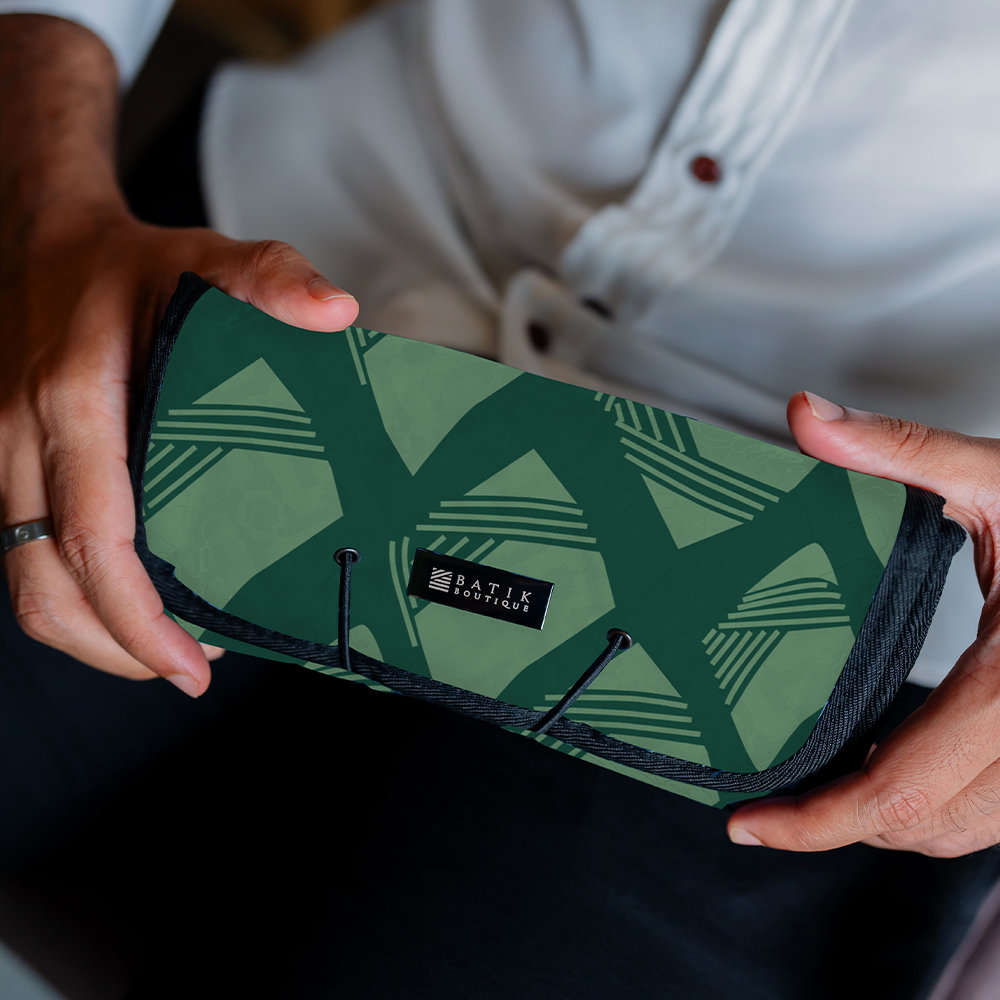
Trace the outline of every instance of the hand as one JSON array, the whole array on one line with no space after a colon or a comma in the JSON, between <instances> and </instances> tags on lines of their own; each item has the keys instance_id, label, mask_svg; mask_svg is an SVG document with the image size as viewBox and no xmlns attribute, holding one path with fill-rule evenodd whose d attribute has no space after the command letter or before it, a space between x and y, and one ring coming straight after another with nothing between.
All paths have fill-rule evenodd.
<instances>
[{"instance_id":1,"label":"hand","mask_svg":"<svg viewBox=\"0 0 1000 1000\"><path fill-rule=\"evenodd\" d=\"M131 375L142 372L151 335L182 270L194 270L218 288L293 325L328 331L341 329L357 316L357 301L322 278L307 260L283 243L237 243L208 230L167 230L141 224L122 210L62 212L57 226L21 250L19 267L0 270L0 522L10 525L52 515L56 539L31 542L10 551L2 560L18 621L29 635L100 669L131 678L165 677L194 697L209 684L209 667L203 648L184 630L169 619L133 548L134 511L127 465L127 424Z\"/></svg>"},{"instance_id":2,"label":"hand","mask_svg":"<svg viewBox=\"0 0 1000 1000\"><path fill-rule=\"evenodd\" d=\"M238 243L204 229L167 230L141 224L129 214L115 176L114 139L118 92L114 58L101 40L81 25L57 17L5 13L0 16L0 322L0 527L52 516L56 538L34 541L9 551L2 559L17 619L28 634L99 669L133 678L163 676L194 697L206 690L210 675L204 648L168 617L133 548L134 512L127 466L127 424L131 376L142 373L152 332L182 271L193 270L227 293L255 305L289 324L327 331L341 329L358 315L354 298L329 283L298 253L281 243Z\"/></svg>"},{"instance_id":3,"label":"hand","mask_svg":"<svg viewBox=\"0 0 1000 1000\"><path fill-rule=\"evenodd\" d=\"M977 570L985 601L978 636L928 701L874 749L861 770L800 796L765 800L740 807L729 820L729 835L735 842L798 851L821 851L857 842L884 848L914 851L933 856L954 857L1000 843L1000 511L1000 441L965 435L857 410L846 410L812 394L798 393L789 403L787 419L797 442L804 453L854 470L903 481L945 496L945 513L960 523L973 538Z\"/></svg>"}]
</instances>

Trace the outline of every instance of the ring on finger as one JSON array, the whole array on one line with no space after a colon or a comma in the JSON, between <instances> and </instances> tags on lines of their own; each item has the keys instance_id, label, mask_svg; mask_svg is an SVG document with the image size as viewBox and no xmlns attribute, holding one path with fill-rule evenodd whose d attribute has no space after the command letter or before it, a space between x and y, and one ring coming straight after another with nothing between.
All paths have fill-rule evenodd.
<instances>
[{"instance_id":1,"label":"ring on finger","mask_svg":"<svg viewBox=\"0 0 1000 1000\"><path fill-rule=\"evenodd\" d=\"M15 548L33 541L53 537L54 530L51 518L44 518L12 526L0 531L0 554L4 554Z\"/></svg>"}]
</instances>

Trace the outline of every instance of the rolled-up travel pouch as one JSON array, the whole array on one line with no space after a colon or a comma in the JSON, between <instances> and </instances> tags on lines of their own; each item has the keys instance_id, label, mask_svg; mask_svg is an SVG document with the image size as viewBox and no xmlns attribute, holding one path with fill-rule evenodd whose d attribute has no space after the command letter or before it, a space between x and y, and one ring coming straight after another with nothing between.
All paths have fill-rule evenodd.
<instances>
[{"instance_id":1,"label":"rolled-up travel pouch","mask_svg":"<svg viewBox=\"0 0 1000 1000\"><path fill-rule=\"evenodd\" d=\"M136 502L136 549L170 613L199 640L302 664L324 673L440 704L600 765L716 806L801 783L869 736L914 663L963 532L943 516L940 496L846 470L693 419L538 377L465 353L359 328L325 334L290 327L186 274L167 310L153 348L148 382L136 409L130 462Z\"/></svg>"}]
</instances>

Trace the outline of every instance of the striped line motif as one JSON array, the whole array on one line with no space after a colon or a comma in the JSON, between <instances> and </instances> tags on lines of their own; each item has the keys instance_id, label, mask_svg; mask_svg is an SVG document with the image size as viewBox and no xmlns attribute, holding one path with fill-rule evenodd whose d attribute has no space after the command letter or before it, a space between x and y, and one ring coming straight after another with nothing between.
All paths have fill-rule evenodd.
<instances>
[{"instance_id":1,"label":"striped line motif","mask_svg":"<svg viewBox=\"0 0 1000 1000\"><path fill-rule=\"evenodd\" d=\"M574 757L583 757L587 755L585 751L579 748L574 747L546 734L542 734L529 730L519 729L515 727L503 727L511 731L540 743L553 749L558 749L567 748L563 751Z\"/></svg>"},{"instance_id":2,"label":"striped line motif","mask_svg":"<svg viewBox=\"0 0 1000 1000\"><path fill-rule=\"evenodd\" d=\"M745 594L734 612L707 633L702 642L720 689L726 692L725 704L730 705L783 635L798 627L842 626L850 622L839 591L833 589L828 581L816 578L805 578L770 588Z\"/></svg>"},{"instance_id":3,"label":"striped line motif","mask_svg":"<svg viewBox=\"0 0 1000 1000\"><path fill-rule=\"evenodd\" d=\"M444 592L450 592L453 575L453 572L448 570L432 568L428 585L429 588Z\"/></svg>"},{"instance_id":4,"label":"striped line motif","mask_svg":"<svg viewBox=\"0 0 1000 1000\"><path fill-rule=\"evenodd\" d=\"M344 334L349 347L356 374L358 378L360 385L365 386L368 382L364 359L364 355L376 341L386 335L380 332L368 331L358 326L350 326L345 329Z\"/></svg>"},{"instance_id":5,"label":"striped line motif","mask_svg":"<svg viewBox=\"0 0 1000 1000\"><path fill-rule=\"evenodd\" d=\"M156 421L152 435L151 453L147 461L144 485L144 501L148 512L152 513L194 477L205 472L232 448L239 447L313 457L323 454L325 447L316 442L316 432L310 428L313 419L300 413L285 412L277 408L191 404L188 408L168 409L167 418Z\"/></svg>"},{"instance_id":6,"label":"striped line motif","mask_svg":"<svg viewBox=\"0 0 1000 1000\"><path fill-rule=\"evenodd\" d=\"M375 681L353 672L336 667L314 664L306 661L305 665L316 672L361 684L375 690L391 693L391 689Z\"/></svg>"},{"instance_id":7,"label":"striped line motif","mask_svg":"<svg viewBox=\"0 0 1000 1000\"><path fill-rule=\"evenodd\" d=\"M567 717L627 742L634 742L638 739L658 739L697 742L701 736L700 730L693 728L693 718L688 712L688 704L677 699L645 691L615 690L585 690L567 712ZM562 698L562 694L545 695L543 704L533 706L535 710L545 712Z\"/></svg>"},{"instance_id":8,"label":"striped line motif","mask_svg":"<svg viewBox=\"0 0 1000 1000\"><path fill-rule=\"evenodd\" d=\"M411 616L411 610L417 608L417 601L410 596L408 609L405 593L413 563L408 557L410 538L405 536L398 548L395 540L390 541L388 547L388 554L390 574L397 598L399 609L405 625L411 647L418 647L418 640Z\"/></svg>"},{"instance_id":9,"label":"striped line motif","mask_svg":"<svg viewBox=\"0 0 1000 1000\"><path fill-rule=\"evenodd\" d=\"M777 493L747 479L734 474L694 454L682 437L679 422L684 420L666 411L597 393L594 401L602 402L606 412L614 415L616 428L624 432L620 442L625 448L625 459L643 473L674 493L707 509L747 522L752 521L755 515L781 499Z\"/></svg>"},{"instance_id":10,"label":"striped line motif","mask_svg":"<svg viewBox=\"0 0 1000 1000\"><path fill-rule=\"evenodd\" d=\"M442 536L426 547L439 552L439 546L452 532L459 540L445 554L472 561L485 554L488 549L504 538L554 541L589 547L596 545L596 537L585 534L589 526L583 519L583 510L568 503L522 499L461 499L439 501L440 510L428 512L428 522L416 525L416 531L433 533Z\"/></svg>"}]
</instances>

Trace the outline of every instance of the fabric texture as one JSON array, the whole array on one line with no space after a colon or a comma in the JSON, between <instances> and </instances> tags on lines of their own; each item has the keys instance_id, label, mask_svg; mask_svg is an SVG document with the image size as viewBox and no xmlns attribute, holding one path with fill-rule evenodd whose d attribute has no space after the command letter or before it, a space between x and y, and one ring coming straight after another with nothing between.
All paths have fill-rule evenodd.
<instances>
[{"instance_id":1,"label":"fabric texture","mask_svg":"<svg viewBox=\"0 0 1000 1000\"><path fill-rule=\"evenodd\" d=\"M729 793L757 794L802 780L827 765L838 752L861 746L895 695L913 663L939 597L951 558L965 540L960 528L941 517L942 499L911 488L897 540L863 625L825 709L803 747L786 760L753 774L727 772L635 746L565 716L552 725L546 736L628 768ZM143 497L144 469L161 388L173 346L191 310L210 287L195 275L185 275L170 305L153 348L149 379L134 422L130 464L137 505L136 549L168 608L185 621L224 636L301 661L333 667L341 664L338 649L274 631L214 606L176 579L174 568L150 551L145 532ZM495 699L390 665L352 649L352 670L386 688L433 702L496 725L531 730L546 713Z\"/></svg>"}]
</instances>

